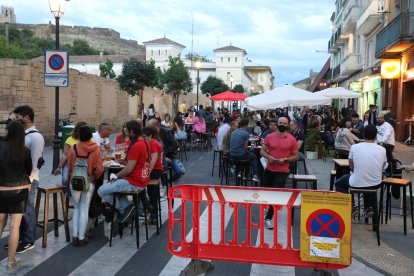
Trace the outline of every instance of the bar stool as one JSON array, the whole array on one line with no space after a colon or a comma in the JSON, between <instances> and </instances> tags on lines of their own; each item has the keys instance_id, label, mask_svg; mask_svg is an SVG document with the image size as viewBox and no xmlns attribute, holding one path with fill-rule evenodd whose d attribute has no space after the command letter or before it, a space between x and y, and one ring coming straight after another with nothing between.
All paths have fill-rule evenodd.
<instances>
[{"instance_id":1,"label":"bar stool","mask_svg":"<svg viewBox=\"0 0 414 276\"><path fill-rule=\"evenodd\" d=\"M215 149L213 154L213 158L212 173L212 177L214 176L214 172L215 164L216 155L218 155L218 160L219 166L218 164L219 172L219 177L222 177L222 165L223 151L218 149Z\"/></svg>"},{"instance_id":2,"label":"bar stool","mask_svg":"<svg viewBox=\"0 0 414 276\"><path fill-rule=\"evenodd\" d=\"M336 170L331 170L330 173L330 191L333 191L334 189L334 185L336 177Z\"/></svg>"},{"instance_id":3,"label":"bar stool","mask_svg":"<svg viewBox=\"0 0 414 276\"><path fill-rule=\"evenodd\" d=\"M251 163L250 160L244 160L232 159L232 163L235 165L236 169L235 168L236 180L236 186L243 186L243 182L244 182L244 186L247 186L247 183L248 179L251 179L253 175L250 163Z\"/></svg>"},{"instance_id":4,"label":"bar stool","mask_svg":"<svg viewBox=\"0 0 414 276\"><path fill-rule=\"evenodd\" d=\"M133 198L133 204L135 205L136 209L137 210L138 210L139 202L139 197L141 193L146 193L146 189L144 189L137 191L133 191L117 192L113 193L113 202L112 207L116 206L116 202L117 196L132 196ZM134 222L135 220L136 236L136 241L137 249L139 249L139 215L136 211L134 216L133 217ZM145 231L146 229L146 240L148 240L148 229L147 216L147 212L146 208L142 208L144 209ZM113 220L114 216L112 216L111 228L110 235L110 239L109 246L111 247L112 243L113 231L113 225L114 221ZM122 238L123 232L123 225L119 225L120 227L120 238ZM131 235L133 231L133 223L131 223Z\"/></svg>"},{"instance_id":5,"label":"bar stool","mask_svg":"<svg viewBox=\"0 0 414 276\"><path fill-rule=\"evenodd\" d=\"M314 175L300 175L297 174L293 175L293 189L297 189L297 182L301 181L306 183L306 189L307 187L307 183L310 182L312 183L312 188L313 190L317 190L317 177Z\"/></svg>"},{"instance_id":6,"label":"bar stool","mask_svg":"<svg viewBox=\"0 0 414 276\"><path fill-rule=\"evenodd\" d=\"M298 174L298 164L299 162L303 162L304 172L305 176L306 174L307 176L308 172L306 165L306 159L304 158L302 159L298 159L298 160L294 162L294 174Z\"/></svg>"},{"instance_id":7,"label":"bar stool","mask_svg":"<svg viewBox=\"0 0 414 276\"><path fill-rule=\"evenodd\" d=\"M177 141L179 144L179 149L178 153L179 155L179 159L182 161L184 161L184 156L187 163L188 159L187 161L186 147L187 145L187 141L186 139L182 139Z\"/></svg>"},{"instance_id":8,"label":"bar stool","mask_svg":"<svg viewBox=\"0 0 414 276\"><path fill-rule=\"evenodd\" d=\"M225 184L225 185L229 185L229 178L230 178L232 162L230 156L224 155L223 154L222 161L222 176L220 184L223 185L223 179Z\"/></svg>"},{"instance_id":9,"label":"bar stool","mask_svg":"<svg viewBox=\"0 0 414 276\"><path fill-rule=\"evenodd\" d=\"M50 187L38 187L37 189L38 191L36 199L35 215L36 215L37 226L41 227L43 231L42 245L43 249L47 247L48 222L54 222L54 229L55 237L59 237L58 229L59 225L57 224L60 222L64 224L66 238L66 242L70 242L70 236L68 222L68 217L66 205L66 198L65 191L66 187L61 185L57 185ZM41 198L44 194L44 214L43 221L39 221L38 218ZM52 193L53 197L53 211L54 217L49 220L49 197ZM63 221L58 218L58 212L57 195L60 194L61 200L61 205L63 217Z\"/></svg>"},{"instance_id":10,"label":"bar stool","mask_svg":"<svg viewBox=\"0 0 414 276\"><path fill-rule=\"evenodd\" d=\"M153 206L151 207L156 208L156 227L157 235L159 235L159 228L163 227L162 226L161 207L160 195L159 191L160 185L160 179L151 179L148 185L152 187L156 187L157 191L156 196L156 205L158 206ZM147 189L149 188L148 186Z\"/></svg>"},{"instance_id":11,"label":"bar stool","mask_svg":"<svg viewBox=\"0 0 414 276\"><path fill-rule=\"evenodd\" d=\"M357 206L358 210L358 219L360 222L361 214L361 206L360 199L362 194L364 198L364 204L367 204L367 202L372 203L374 214L372 218L373 231L375 231L377 235L377 242L379 247L380 245L380 221L379 216L378 205L377 192L378 188L374 189L369 189L369 187L361 189L354 188L350 187L349 191L352 196L352 200L354 204L354 196L356 193L358 200ZM383 198L383 185L381 185L380 202L380 211L382 210ZM365 223L367 223L369 218L365 218ZM364 206L364 210L366 206Z\"/></svg>"},{"instance_id":12,"label":"bar stool","mask_svg":"<svg viewBox=\"0 0 414 276\"><path fill-rule=\"evenodd\" d=\"M411 213L412 227L414 230L414 222L413 205L412 182L410 179L388 178L384 178L382 182L385 186L386 196L386 211L385 222L387 225L388 219L388 215L391 220L391 196L390 189L391 191L391 186L395 186L402 187L403 189L402 199L403 201L403 211L404 231L404 235L408 234L407 233L407 224L406 220L407 216L406 195L406 190L407 186L409 187L410 197L410 207Z\"/></svg>"}]
</instances>

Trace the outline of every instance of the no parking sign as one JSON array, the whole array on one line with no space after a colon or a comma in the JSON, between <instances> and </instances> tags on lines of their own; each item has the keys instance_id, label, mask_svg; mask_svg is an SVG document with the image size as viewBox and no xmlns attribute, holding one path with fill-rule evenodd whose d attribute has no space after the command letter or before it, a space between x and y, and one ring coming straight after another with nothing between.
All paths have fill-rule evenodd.
<instances>
[{"instance_id":1,"label":"no parking sign","mask_svg":"<svg viewBox=\"0 0 414 276\"><path fill-rule=\"evenodd\" d=\"M302 260L317 262L323 262L348 265L351 263L351 209L352 202L350 194L343 194L332 192L302 192L301 217L301 238L300 247Z\"/></svg>"},{"instance_id":2,"label":"no parking sign","mask_svg":"<svg viewBox=\"0 0 414 276\"><path fill-rule=\"evenodd\" d=\"M44 76L45 86L62 87L67 87L69 82L69 55L67 51L52 50L54 51L46 51L45 56L45 67L44 72L45 72Z\"/></svg>"}]
</instances>

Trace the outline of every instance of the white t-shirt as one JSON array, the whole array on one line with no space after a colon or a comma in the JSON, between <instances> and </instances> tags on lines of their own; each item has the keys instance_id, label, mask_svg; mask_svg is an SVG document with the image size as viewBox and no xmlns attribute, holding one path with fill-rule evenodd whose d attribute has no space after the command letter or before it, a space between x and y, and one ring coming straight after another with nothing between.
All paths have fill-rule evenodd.
<instances>
[{"instance_id":1,"label":"white t-shirt","mask_svg":"<svg viewBox=\"0 0 414 276\"><path fill-rule=\"evenodd\" d=\"M387 122L385 122L381 125L376 127L378 131L377 136L377 143L382 142L385 144L395 145L395 134L392 125Z\"/></svg>"},{"instance_id":2,"label":"white t-shirt","mask_svg":"<svg viewBox=\"0 0 414 276\"><path fill-rule=\"evenodd\" d=\"M350 187L368 187L377 185L382 182L382 174L386 161L387 161L385 148L378 145L374 143L361 143L351 146L349 155L349 159L352 159L354 166L353 172L350 177L349 182Z\"/></svg>"},{"instance_id":3,"label":"white t-shirt","mask_svg":"<svg viewBox=\"0 0 414 276\"><path fill-rule=\"evenodd\" d=\"M25 130L25 146L30 149L32 162L32 171L29 177L31 181L35 180L39 181L39 169L37 168L37 164L40 157L42 156L44 148L45 142L43 137L34 126L31 127ZM30 132L32 131L37 131L35 132Z\"/></svg>"},{"instance_id":4,"label":"white t-shirt","mask_svg":"<svg viewBox=\"0 0 414 276\"><path fill-rule=\"evenodd\" d=\"M93 139L98 146L99 148L100 146L101 151L104 151L106 145L110 144L110 142L108 138L102 138L98 132L94 132L96 133L93 133Z\"/></svg>"},{"instance_id":5,"label":"white t-shirt","mask_svg":"<svg viewBox=\"0 0 414 276\"><path fill-rule=\"evenodd\" d=\"M217 137L217 148L220 150L222 150L222 142L225 135L230 128L230 125L226 123L226 124L221 125L218 130Z\"/></svg>"}]
</instances>

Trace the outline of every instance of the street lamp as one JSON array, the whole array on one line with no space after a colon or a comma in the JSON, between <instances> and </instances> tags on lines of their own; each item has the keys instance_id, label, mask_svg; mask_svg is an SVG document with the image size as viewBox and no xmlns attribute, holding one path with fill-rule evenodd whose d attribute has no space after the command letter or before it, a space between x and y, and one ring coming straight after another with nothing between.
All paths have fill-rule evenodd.
<instances>
[{"instance_id":1,"label":"street lamp","mask_svg":"<svg viewBox=\"0 0 414 276\"><path fill-rule=\"evenodd\" d=\"M59 89L58 85L55 89L55 134L53 143L54 143L53 159L53 163L52 174L58 166L59 162L60 149L59 126ZM59 22L60 18L64 13L66 2L68 0L49 0L49 4L51 12L55 18L55 23L56 27L55 34L55 46L56 50L59 50Z\"/></svg>"},{"instance_id":2,"label":"street lamp","mask_svg":"<svg viewBox=\"0 0 414 276\"><path fill-rule=\"evenodd\" d=\"M200 61L196 61L195 64L195 66L197 70L196 88L196 94L197 92L196 100L197 110L199 110L199 88L200 80L199 73L201 66L202 65Z\"/></svg>"},{"instance_id":3,"label":"street lamp","mask_svg":"<svg viewBox=\"0 0 414 276\"><path fill-rule=\"evenodd\" d=\"M230 90L232 90L232 83L234 79L232 75L231 75L229 79L230 81Z\"/></svg>"}]
</instances>

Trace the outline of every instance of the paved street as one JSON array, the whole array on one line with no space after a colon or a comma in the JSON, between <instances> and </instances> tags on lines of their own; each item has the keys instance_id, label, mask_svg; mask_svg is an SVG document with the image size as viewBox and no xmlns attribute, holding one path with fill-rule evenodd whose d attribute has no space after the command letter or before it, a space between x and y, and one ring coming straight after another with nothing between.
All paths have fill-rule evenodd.
<instances>
[{"instance_id":1,"label":"paved street","mask_svg":"<svg viewBox=\"0 0 414 276\"><path fill-rule=\"evenodd\" d=\"M63 225L59 229L61 234L56 239L52 230L48 234L48 248L41 248L41 238L37 239L35 249L20 255L24 262L23 266L12 273L12 275L145 275L176 275L189 264L189 259L184 259L173 256L167 251L167 203L163 200L162 207L164 224L160 231L160 237L155 234L155 226L150 226L150 238L146 243L144 227L140 226L140 249L136 250L135 235L130 235L129 230L125 230L124 238L115 237L112 248L104 236L102 222L95 230L96 235L89 245L83 248L76 248L65 242ZM333 272L334 275L410 275L414 269L413 263L414 231L411 227L411 223L408 219L408 236L403 236L402 223L401 217L393 215L392 220L386 225L381 225L381 246L377 247L375 234L368 225L353 225L353 257L352 264L349 268ZM290 267L213 261L214 269L205 274L207 275L311 275L314 270ZM220 184L219 179L216 172L215 177L211 177L212 152L188 152L188 160L185 164L187 169L187 174L182 178L181 183L198 184ZM307 160L309 171L318 176L318 184L321 189L329 189L329 171L334 167L330 158L325 162L321 160ZM51 176L52 148L48 147L45 151L46 165L41 171L41 185L51 185L59 182L60 177ZM5 275L5 264L8 252L2 248L6 242L8 233L5 232L0 242L0 275ZM293 229L294 247L298 247L299 235L299 216L295 214L295 220ZM401 152L408 163L414 155ZM232 215L231 211L226 221L228 229ZM181 202L176 201L174 208L178 211ZM202 212L201 221L205 221L206 212ZM281 214L281 221L287 221ZM255 235L261 234L256 230ZM187 234L193 229L189 228Z\"/></svg>"}]
</instances>

